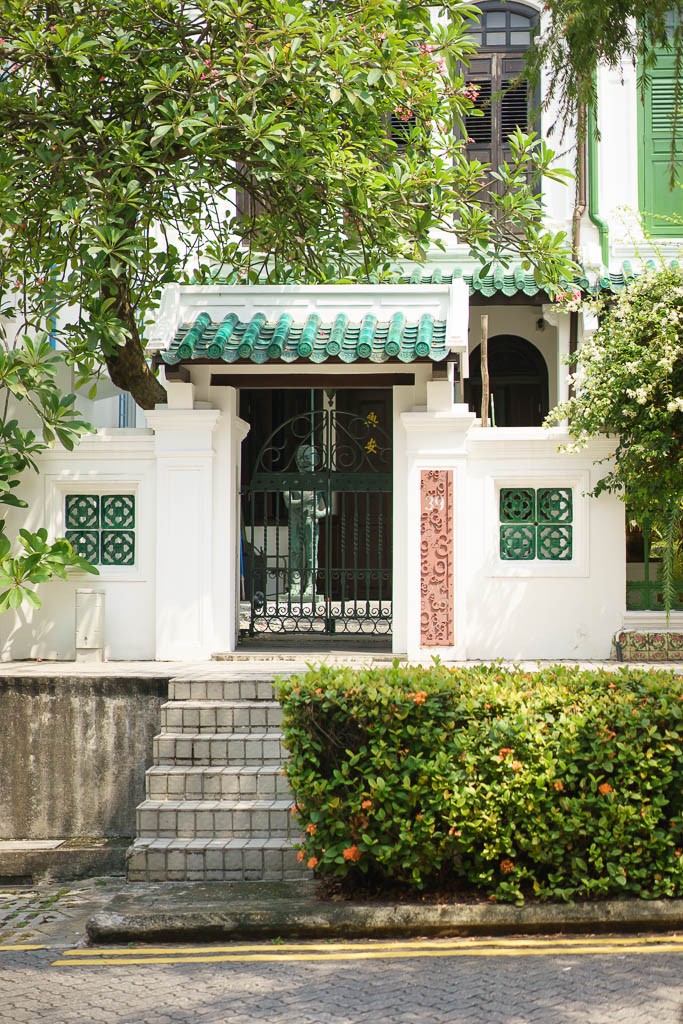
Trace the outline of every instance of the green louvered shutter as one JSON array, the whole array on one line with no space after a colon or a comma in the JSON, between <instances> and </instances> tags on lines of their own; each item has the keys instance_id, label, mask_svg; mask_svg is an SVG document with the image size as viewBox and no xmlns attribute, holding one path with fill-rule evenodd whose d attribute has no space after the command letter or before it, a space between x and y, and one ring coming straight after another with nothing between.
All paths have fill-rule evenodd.
<instances>
[{"instance_id":1,"label":"green louvered shutter","mask_svg":"<svg viewBox=\"0 0 683 1024\"><path fill-rule=\"evenodd\" d=\"M644 101L639 108L639 204L645 228L652 236L665 237L678 237L683 235L683 189L678 186L670 190L670 163L675 82L674 55L668 52L662 52L650 74L650 80L645 92ZM679 123L677 149L681 159L679 173L683 172L683 126ZM675 222L663 218L674 218Z\"/></svg>"}]
</instances>

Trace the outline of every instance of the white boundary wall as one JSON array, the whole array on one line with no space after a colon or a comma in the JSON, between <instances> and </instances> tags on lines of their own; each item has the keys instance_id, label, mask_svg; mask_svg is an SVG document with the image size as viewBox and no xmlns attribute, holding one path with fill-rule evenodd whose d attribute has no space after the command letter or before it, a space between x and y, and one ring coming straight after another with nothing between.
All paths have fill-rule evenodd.
<instances>
[{"instance_id":1,"label":"white boundary wall","mask_svg":"<svg viewBox=\"0 0 683 1024\"><path fill-rule=\"evenodd\" d=\"M576 455L559 453L562 430L481 428L466 408L445 401L446 382L436 381L424 387L395 388L394 571L394 652L425 660L436 653L446 660L512 658L607 658L613 636L625 619L624 505L610 495L595 499L587 495L605 469L594 462L609 455L611 445L605 440ZM221 408L171 406L148 413L149 430L105 430L85 440L74 453L56 451L41 457L41 474L27 480L23 492L31 504L25 516L14 515L9 528L47 526L52 536L64 534L64 497L72 493L133 493L136 497L136 563L129 567L102 567L99 578L80 573L42 587L43 609L26 609L0 616L0 658L73 659L76 589L92 588L105 594L104 654L107 659L191 660L209 658L215 651L235 649L237 637L239 566L239 450L248 428L239 418L234 388L209 389ZM442 649L420 646L420 473L428 468L454 471L454 636ZM498 555L500 487L571 487L573 496L573 558L566 561L505 562ZM426 393L429 407L413 404ZM173 399L189 399L192 392L185 390Z\"/></svg>"},{"instance_id":2,"label":"white boundary wall","mask_svg":"<svg viewBox=\"0 0 683 1024\"><path fill-rule=\"evenodd\" d=\"M414 659L437 655L447 660L482 659L608 659L614 632L622 626L625 605L624 505L608 494L596 499L587 495L606 470L594 462L608 456L613 446L607 441L594 442L587 451L571 455L558 451L558 444L567 439L565 431L539 428L482 429L465 406L453 406L450 411L414 409L400 413L407 501L396 501L395 559L408 552L401 576L408 585L397 587L397 595L408 593L407 605L397 617L394 646ZM454 538L453 575L455 624L452 646L422 648L420 640L420 473L430 469L453 470ZM501 487L571 487L573 500L573 557L565 561L503 561L499 553L499 494Z\"/></svg>"},{"instance_id":3,"label":"white boundary wall","mask_svg":"<svg viewBox=\"0 0 683 1024\"><path fill-rule=\"evenodd\" d=\"M76 589L89 588L105 594L104 657L110 659L142 660L155 658L155 532L156 505L154 437L150 429L110 429L85 438L73 453L58 449L40 456L40 474L26 473L19 494L30 503L28 510L18 510L8 517L8 532L12 538L21 526L34 530L45 525L51 537L64 536L64 501L66 494L134 494L136 509L135 540L136 558L133 566L101 567L99 576L72 572L67 581L56 580L39 588L44 607L36 611L24 605L18 612L0 615L0 660L33 658L71 660L75 657L75 617Z\"/></svg>"}]
</instances>

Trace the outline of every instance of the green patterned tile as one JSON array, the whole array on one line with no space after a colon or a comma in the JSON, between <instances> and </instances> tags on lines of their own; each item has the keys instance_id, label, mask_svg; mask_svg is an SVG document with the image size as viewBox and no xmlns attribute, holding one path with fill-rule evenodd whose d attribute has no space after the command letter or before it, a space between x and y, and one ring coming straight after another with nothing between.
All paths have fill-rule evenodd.
<instances>
[{"instance_id":1,"label":"green patterned tile","mask_svg":"<svg viewBox=\"0 0 683 1024\"><path fill-rule=\"evenodd\" d=\"M101 535L101 565L126 566L134 564L135 558L135 535L133 530L102 530Z\"/></svg>"}]
</instances>

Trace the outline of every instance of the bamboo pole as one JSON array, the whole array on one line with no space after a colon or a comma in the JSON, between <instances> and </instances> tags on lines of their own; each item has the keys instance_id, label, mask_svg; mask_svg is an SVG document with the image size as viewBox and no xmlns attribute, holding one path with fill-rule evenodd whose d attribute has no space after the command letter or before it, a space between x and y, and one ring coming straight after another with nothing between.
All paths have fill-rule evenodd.
<instances>
[{"instance_id":1,"label":"bamboo pole","mask_svg":"<svg viewBox=\"0 0 683 1024\"><path fill-rule=\"evenodd\" d=\"M489 381L488 358L488 315L481 315L481 368L482 390L481 415L481 427L488 427L488 413L490 386Z\"/></svg>"}]
</instances>

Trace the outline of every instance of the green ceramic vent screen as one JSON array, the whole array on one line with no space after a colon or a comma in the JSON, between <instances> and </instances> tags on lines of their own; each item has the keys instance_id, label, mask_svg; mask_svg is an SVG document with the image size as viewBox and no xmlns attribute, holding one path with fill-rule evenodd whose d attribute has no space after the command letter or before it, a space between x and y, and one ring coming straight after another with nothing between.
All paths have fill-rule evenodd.
<instances>
[{"instance_id":1,"label":"green ceramic vent screen","mask_svg":"<svg viewBox=\"0 0 683 1024\"><path fill-rule=\"evenodd\" d=\"M502 560L568 560L572 558L573 509L572 492L570 488L536 488L519 487L500 489L500 556Z\"/></svg>"},{"instance_id":2,"label":"green ceramic vent screen","mask_svg":"<svg viewBox=\"0 0 683 1024\"><path fill-rule=\"evenodd\" d=\"M135 496L123 494L95 495L88 494L70 494L65 497L66 536L80 556L97 565L110 566L133 566L135 559Z\"/></svg>"}]
</instances>

